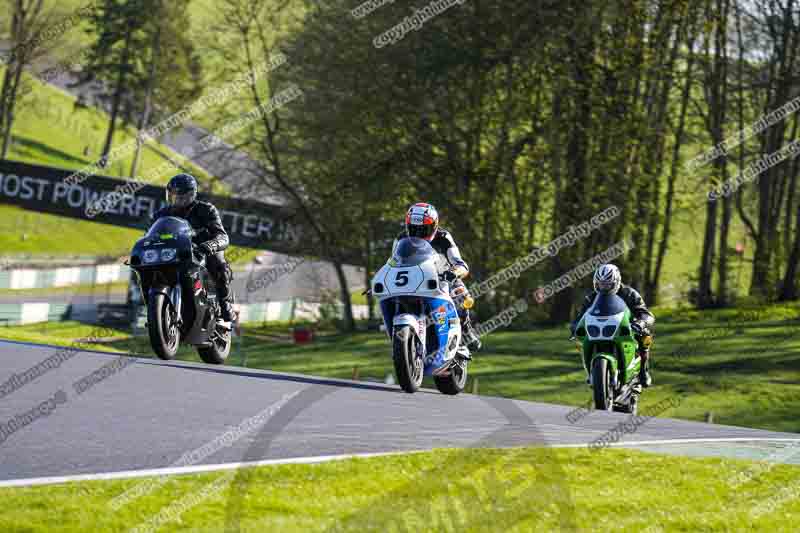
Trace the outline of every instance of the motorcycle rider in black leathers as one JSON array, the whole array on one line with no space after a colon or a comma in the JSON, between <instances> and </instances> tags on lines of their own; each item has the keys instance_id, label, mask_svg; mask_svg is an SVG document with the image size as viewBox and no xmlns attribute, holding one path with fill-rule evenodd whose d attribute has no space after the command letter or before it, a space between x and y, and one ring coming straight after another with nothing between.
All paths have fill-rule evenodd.
<instances>
[{"instance_id":1,"label":"motorcycle rider in black leathers","mask_svg":"<svg viewBox=\"0 0 800 533\"><path fill-rule=\"evenodd\" d=\"M232 278L232 271L225 259L224 250L229 246L229 238L223 226L218 210L210 203L197 200L197 180L189 174L179 174L170 179L166 188L167 206L155 213L150 223L163 216L174 216L186 219L197 234L191 239L195 245L195 251L206 256L206 267L215 281L217 297L221 308L221 319L229 323L234 319L230 289Z\"/></svg>"},{"instance_id":2,"label":"motorcycle rider in black leathers","mask_svg":"<svg viewBox=\"0 0 800 533\"><path fill-rule=\"evenodd\" d=\"M447 230L439 227L439 216L433 205L426 203L418 203L411 206L407 212L405 224L406 230L399 235L393 244L393 251L399 239L406 237L418 237L429 241L433 248L447 260L451 268L445 275L450 283L451 294L457 294L467 289L462 280L469 274L469 267L461 256L459 249L451 235ZM461 345L473 352L480 350L482 343L472 327L469 310L464 307L464 295L460 297L454 297L462 329ZM471 359L468 351L460 350L459 355L465 359Z\"/></svg>"},{"instance_id":3,"label":"motorcycle rider in black leathers","mask_svg":"<svg viewBox=\"0 0 800 533\"><path fill-rule=\"evenodd\" d=\"M642 341L647 336L652 334L652 327L655 321L654 315L648 310L642 297L634 288L621 284L621 274L619 268L612 264L604 264L599 267L595 273L593 281L594 290L586 295L577 319L571 323L571 331L574 337L576 325L593 304L598 293L615 294L624 300L632 315L631 328L639 344L638 354L642 359L639 378L641 385L646 388L653 384L649 369L650 351L649 346L645 346Z\"/></svg>"}]
</instances>

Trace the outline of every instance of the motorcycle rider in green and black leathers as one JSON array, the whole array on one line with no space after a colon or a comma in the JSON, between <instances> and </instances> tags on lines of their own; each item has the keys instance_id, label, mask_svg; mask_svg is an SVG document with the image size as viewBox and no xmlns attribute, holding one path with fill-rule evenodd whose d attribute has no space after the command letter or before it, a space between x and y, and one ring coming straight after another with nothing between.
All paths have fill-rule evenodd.
<instances>
[{"instance_id":1,"label":"motorcycle rider in green and black leathers","mask_svg":"<svg viewBox=\"0 0 800 533\"><path fill-rule=\"evenodd\" d=\"M179 174L170 179L166 188L167 206L155 213L151 223L163 216L176 216L187 220L196 233L192 240L196 247L196 251L206 256L206 267L215 281L217 298L220 304L222 320L229 322L234 320L230 290L233 272L225 259L224 250L229 246L229 238L223 226L218 210L210 203L197 200L198 185L196 179L188 174Z\"/></svg>"},{"instance_id":2,"label":"motorcycle rider in green and black leathers","mask_svg":"<svg viewBox=\"0 0 800 533\"><path fill-rule=\"evenodd\" d=\"M599 267L595 273L593 281L594 291L587 293L577 318L571 324L571 331L574 337L576 327L579 321L592 305L598 293L609 294L615 294L624 300L632 315L631 328L638 342L638 354L642 359L639 378L642 387L648 387L652 384L652 380L649 369L650 348L642 343L644 337L652 334L652 328L655 321L654 315L648 310L642 297L635 289L621 283L621 274L619 268L612 264L604 264Z\"/></svg>"}]
</instances>

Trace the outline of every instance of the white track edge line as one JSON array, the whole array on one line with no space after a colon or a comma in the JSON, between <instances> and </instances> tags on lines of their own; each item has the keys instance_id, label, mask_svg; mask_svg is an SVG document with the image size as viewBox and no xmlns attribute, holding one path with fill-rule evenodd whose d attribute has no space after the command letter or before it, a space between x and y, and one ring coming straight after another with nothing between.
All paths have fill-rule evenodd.
<instances>
[{"instance_id":1,"label":"white track edge line","mask_svg":"<svg viewBox=\"0 0 800 533\"><path fill-rule=\"evenodd\" d=\"M758 437L710 437L706 438L691 438L632 441L623 441L605 444L601 447L619 447L649 445L688 444L697 443L734 442L794 442L800 444L800 437L796 438L780 438ZM566 448L574 448L587 447L590 443L570 443L568 444L547 444L551 447Z\"/></svg>"},{"instance_id":2,"label":"white track edge line","mask_svg":"<svg viewBox=\"0 0 800 533\"><path fill-rule=\"evenodd\" d=\"M315 456L203 465L198 465L112 472L92 474L83 474L19 479L0 481L0 488L8 488L58 484L73 482L111 480L211 472L263 466L273 466L295 464L313 464L359 458L381 457L429 452L432 450L404 450L397 451ZM733 437L723 437L719 438L696 438L622 442L610 443L607 447L620 447L650 445L728 442L793 442L800 443L800 438ZM574 448L588 447L587 443L548 444L531 446L533 447Z\"/></svg>"},{"instance_id":3,"label":"white track edge line","mask_svg":"<svg viewBox=\"0 0 800 533\"><path fill-rule=\"evenodd\" d=\"M409 450L405 451L364 453L301 457L215 464L185 466L111 472L91 474L82 474L33 478L28 478L0 481L0 488L4 488L56 484L84 481L111 480L188 474L231 470L264 466L273 466L293 464L312 464L351 459L377 457L405 454L421 453L429 450Z\"/></svg>"}]
</instances>

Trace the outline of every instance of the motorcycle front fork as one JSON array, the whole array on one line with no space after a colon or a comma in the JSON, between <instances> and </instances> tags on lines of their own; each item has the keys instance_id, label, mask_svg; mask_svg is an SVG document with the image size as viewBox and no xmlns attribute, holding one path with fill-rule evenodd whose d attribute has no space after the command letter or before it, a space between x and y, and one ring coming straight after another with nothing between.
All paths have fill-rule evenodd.
<instances>
[{"instance_id":1,"label":"motorcycle front fork","mask_svg":"<svg viewBox=\"0 0 800 533\"><path fill-rule=\"evenodd\" d=\"M173 320L179 327L182 326L182 294L181 287L178 285L171 288L169 295L173 310Z\"/></svg>"}]
</instances>

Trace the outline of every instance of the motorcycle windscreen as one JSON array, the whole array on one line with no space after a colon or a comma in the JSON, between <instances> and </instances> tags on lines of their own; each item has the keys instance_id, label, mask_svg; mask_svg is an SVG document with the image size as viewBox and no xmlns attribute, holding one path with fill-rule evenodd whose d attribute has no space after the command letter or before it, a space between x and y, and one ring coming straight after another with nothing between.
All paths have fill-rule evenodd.
<instances>
[{"instance_id":1,"label":"motorcycle windscreen","mask_svg":"<svg viewBox=\"0 0 800 533\"><path fill-rule=\"evenodd\" d=\"M173 217L161 217L153 223L144 237L154 239L171 239L181 235L191 236L193 231L189 223L184 219Z\"/></svg>"},{"instance_id":2,"label":"motorcycle windscreen","mask_svg":"<svg viewBox=\"0 0 800 533\"><path fill-rule=\"evenodd\" d=\"M623 313L628 309L627 306L622 298L615 294L601 294L603 293L597 295L591 308L589 309L588 314L599 317L606 317Z\"/></svg>"},{"instance_id":3,"label":"motorcycle windscreen","mask_svg":"<svg viewBox=\"0 0 800 533\"><path fill-rule=\"evenodd\" d=\"M418 265L432 258L437 258L436 252L429 242L423 239L415 237L405 237L398 242L393 253L392 258L395 266L413 266Z\"/></svg>"}]
</instances>

